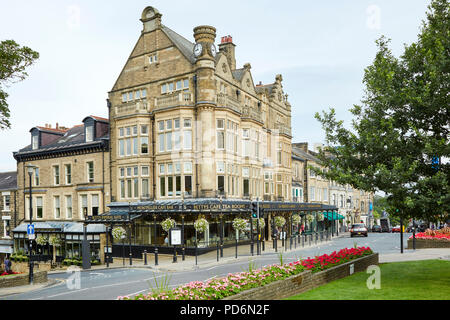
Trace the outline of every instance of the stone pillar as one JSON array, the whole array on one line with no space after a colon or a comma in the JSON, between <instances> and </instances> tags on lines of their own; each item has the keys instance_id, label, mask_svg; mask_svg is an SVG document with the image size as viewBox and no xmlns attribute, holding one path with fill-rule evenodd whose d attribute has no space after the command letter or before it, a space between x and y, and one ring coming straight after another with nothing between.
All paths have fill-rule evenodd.
<instances>
[{"instance_id":1,"label":"stone pillar","mask_svg":"<svg viewBox=\"0 0 450 320\"><path fill-rule=\"evenodd\" d=\"M197 133L200 139L197 152L199 159L199 180L201 197L214 197L216 189L216 176L214 154L216 142L214 108L216 104L215 64L215 48L214 43L216 35L216 28L209 26L199 26L194 29L194 36L197 50L193 51L197 53L195 66L197 81L196 106L198 114Z\"/></svg>"}]
</instances>

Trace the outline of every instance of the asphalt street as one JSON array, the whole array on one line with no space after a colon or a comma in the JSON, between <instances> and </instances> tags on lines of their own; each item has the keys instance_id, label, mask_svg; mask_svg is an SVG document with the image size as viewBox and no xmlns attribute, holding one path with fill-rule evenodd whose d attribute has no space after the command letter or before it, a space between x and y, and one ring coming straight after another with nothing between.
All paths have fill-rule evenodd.
<instances>
[{"instance_id":1,"label":"asphalt street","mask_svg":"<svg viewBox=\"0 0 450 320\"><path fill-rule=\"evenodd\" d=\"M305 258L332 252L346 247L351 248L355 246L368 246L380 254L400 253L400 237L398 233L393 234L383 233L369 233L369 237L360 237L350 238L349 236L336 238L331 241L319 243L310 247L302 247L297 244L297 249L285 251L279 248L278 253L265 251L261 256L250 256L235 262L223 264L218 263L203 267L199 261L198 269L183 271L160 271L149 268L126 268L77 272L68 272L48 275L49 279L58 280L57 284L30 292L3 297L1 300L113 300L120 296L131 296L141 293L148 293L151 289L167 282L171 288L196 280L203 281L216 277L225 276L229 273L244 271L249 269L250 263L255 268L280 262L280 253L282 252L283 263L290 262L300 258ZM404 247L410 234L404 233Z\"/></svg>"}]
</instances>

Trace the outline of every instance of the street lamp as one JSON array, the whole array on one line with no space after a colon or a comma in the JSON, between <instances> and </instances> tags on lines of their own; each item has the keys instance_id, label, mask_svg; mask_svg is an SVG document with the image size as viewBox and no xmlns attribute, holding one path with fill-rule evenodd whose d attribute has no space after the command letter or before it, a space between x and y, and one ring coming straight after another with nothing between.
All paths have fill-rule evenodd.
<instances>
[{"instance_id":1,"label":"street lamp","mask_svg":"<svg viewBox=\"0 0 450 320\"><path fill-rule=\"evenodd\" d=\"M83 230L82 254L82 263L83 269L89 269L91 268L90 257L90 245L87 239L87 224L88 212L87 207L84 207L83 210L84 217Z\"/></svg>"},{"instance_id":2,"label":"street lamp","mask_svg":"<svg viewBox=\"0 0 450 320\"><path fill-rule=\"evenodd\" d=\"M29 176L29 215L30 219L29 224L32 225L32 218L33 214L32 207L32 176L35 168L36 168L33 164L28 164L27 166L26 164L28 174ZM32 285L33 283L33 270L32 251L32 241L33 240L29 239L29 284Z\"/></svg>"}]
</instances>

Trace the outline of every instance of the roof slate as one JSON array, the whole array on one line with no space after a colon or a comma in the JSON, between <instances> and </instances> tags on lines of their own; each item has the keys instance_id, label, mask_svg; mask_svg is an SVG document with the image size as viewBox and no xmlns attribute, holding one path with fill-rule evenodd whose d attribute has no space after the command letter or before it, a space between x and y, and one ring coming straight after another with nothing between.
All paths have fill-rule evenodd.
<instances>
[{"instance_id":1,"label":"roof slate","mask_svg":"<svg viewBox=\"0 0 450 320\"><path fill-rule=\"evenodd\" d=\"M16 154L23 154L33 152L49 151L61 149L68 147L82 146L86 146L92 144L97 144L98 140L91 142L85 142L85 134L84 125L76 125L66 131L62 136L50 144L41 147L37 150L33 150L31 147L31 144L19 150ZM104 136L97 138L98 139L109 139L109 134L105 134ZM90 116L97 119L99 117ZM103 117L98 119L104 119Z\"/></svg>"},{"instance_id":2,"label":"roof slate","mask_svg":"<svg viewBox=\"0 0 450 320\"><path fill-rule=\"evenodd\" d=\"M194 44L182 36L177 33L166 26L162 25L161 29L174 44L188 60L190 63L194 64L196 60L194 55L193 52Z\"/></svg>"},{"instance_id":3,"label":"roof slate","mask_svg":"<svg viewBox=\"0 0 450 320\"><path fill-rule=\"evenodd\" d=\"M13 172L0 172L0 190L3 191L8 190L17 189L17 172L15 171Z\"/></svg>"}]
</instances>

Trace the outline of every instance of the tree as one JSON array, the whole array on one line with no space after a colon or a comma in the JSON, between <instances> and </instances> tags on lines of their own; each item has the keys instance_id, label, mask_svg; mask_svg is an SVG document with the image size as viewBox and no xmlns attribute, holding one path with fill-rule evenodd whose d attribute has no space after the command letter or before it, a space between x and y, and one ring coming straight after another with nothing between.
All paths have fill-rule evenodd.
<instances>
[{"instance_id":1,"label":"tree","mask_svg":"<svg viewBox=\"0 0 450 320\"><path fill-rule=\"evenodd\" d=\"M22 47L13 40L7 40L0 42L0 129L10 128L11 124L9 120L10 114L9 106L7 102L8 95L4 89L4 87L10 84L24 80L28 75L25 70L35 62L39 57L39 53L25 46Z\"/></svg>"},{"instance_id":2,"label":"tree","mask_svg":"<svg viewBox=\"0 0 450 320\"><path fill-rule=\"evenodd\" d=\"M402 218L412 217L431 220L448 216L450 204L449 175L449 163L441 160L448 158L450 154L449 138L450 100L450 34L450 8L448 0L432 0L420 33L417 42L405 47L404 54L399 58L394 57L389 48L389 40L384 37L377 39L378 51L372 65L366 68L363 80L365 91L361 105L356 105L350 110L354 117L351 130L344 128L343 121L336 120L335 109L315 115L325 131L327 145L317 157L330 169L325 172L314 170L318 174L326 178L364 190L374 192L380 190L386 192L388 205L396 210L391 213Z\"/></svg>"}]
</instances>

